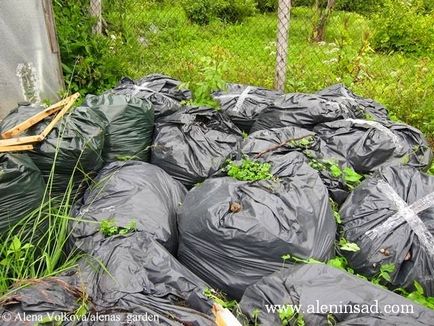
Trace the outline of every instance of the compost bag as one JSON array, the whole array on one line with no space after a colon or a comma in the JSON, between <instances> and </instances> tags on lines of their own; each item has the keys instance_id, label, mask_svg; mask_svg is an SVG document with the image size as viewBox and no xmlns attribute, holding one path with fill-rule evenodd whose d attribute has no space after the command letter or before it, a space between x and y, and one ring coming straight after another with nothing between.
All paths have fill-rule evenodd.
<instances>
[{"instance_id":1,"label":"compost bag","mask_svg":"<svg viewBox=\"0 0 434 326\"><path fill-rule=\"evenodd\" d=\"M263 88L238 84L228 84L226 90L213 93L213 98L219 102L222 109L241 130L249 132L258 114L274 102L282 93L275 91L268 90Z\"/></svg>"},{"instance_id":2,"label":"compost bag","mask_svg":"<svg viewBox=\"0 0 434 326\"><path fill-rule=\"evenodd\" d=\"M429 145L420 131L408 125L401 123L371 121L356 119L346 119L317 125L314 130L330 149L339 154L346 159L357 172L362 173L369 173L382 166L391 165L404 164L418 168L425 169L429 167L432 159L432 154Z\"/></svg>"},{"instance_id":3,"label":"compost bag","mask_svg":"<svg viewBox=\"0 0 434 326\"><path fill-rule=\"evenodd\" d=\"M0 156L0 236L12 226L18 222L29 213L39 207L42 202L46 186L40 171L26 154L10 154L2 153Z\"/></svg>"},{"instance_id":4,"label":"compost bag","mask_svg":"<svg viewBox=\"0 0 434 326\"><path fill-rule=\"evenodd\" d=\"M211 285L223 291L233 298L240 298L247 286L254 283L264 276L278 270L282 265L282 255L292 254L298 257L314 257L320 260L326 260L333 255L336 227L329 201L327 191L316 171L309 167L302 154L292 152L274 159L271 172L279 178L254 182L240 181L227 177L209 179L189 192L180 211L179 222L180 239L178 257L182 263Z\"/></svg>"},{"instance_id":5,"label":"compost bag","mask_svg":"<svg viewBox=\"0 0 434 326\"><path fill-rule=\"evenodd\" d=\"M254 320L255 311L259 312L256 322L261 325L267 326L282 325L283 322L279 316L278 308L287 309L300 309L299 313L295 312L292 321L299 326L302 320L306 326L323 325L362 325L381 326L412 325L416 326L431 325L434 318L434 312L395 293L391 292L339 269L323 264L305 264L303 265L293 265L264 278L255 284L247 288L240 303L241 310ZM287 322L292 317L287 316Z\"/></svg>"},{"instance_id":6,"label":"compost bag","mask_svg":"<svg viewBox=\"0 0 434 326\"><path fill-rule=\"evenodd\" d=\"M150 74L150 75L143 77L136 82L139 86L148 88L153 90L158 93L163 94L179 102L183 101L192 100L192 95L191 91L182 87L182 82L168 76L160 74Z\"/></svg>"},{"instance_id":7,"label":"compost bag","mask_svg":"<svg viewBox=\"0 0 434 326\"><path fill-rule=\"evenodd\" d=\"M243 140L241 147L241 156L246 155L252 159L259 158L263 158L268 161L273 161L275 157L291 152L296 151L302 153L308 160L310 165L318 171L333 200L340 204L345 200L349 193L358 182L358 180L351 180L348 176L349 172L356 176L350 164L342 156L328 148L324 141L311 131L294 126L279 128L274 128L267 130L261 130L251 133L247 138Z\"/></svg>"},{"instance_id":8,"label":"compost bag","mask_svg":"<svg viewBox=\"0 0 434 326\"><path fill-rule=\"evenodd\" d=\"M92 258L83 258L79 263L83 276L84 283L88 285L88 292L97 306L105 310L114 308L138 314L149 313L160 316L159 322L164 325L214 325L212 320L208 315L212 303L205 297L204 290L208 287L204 282L182 265L161 245L150 236L142 232L136 232L125 236L119 235L109 237L95 247L91 254Z\"/></svg>"},{"instance_id":9,"label":"compost bag","mask_svg":"<svg viewBox=\"0 0 434 326\"><path fill-rule=\"evenodd\" d=\"M79 308L82 301L86 298L85 291L78 275L75 271L70 271L65 275L49 278L30 281L25 285L16 289L4 298L0 306L0 313L8 318L0 318L0 325L10 326L11 325L41 325L43 320L50 320L54 323L55 320L62 321L61 325L77 325L79 318L75 314ZM69 323L66 319L66 315L70 315L72 320L75 316L78 319ZM90 311L94 311L90 300L88 308Z\"/></svg>"},{"instance_id":10,"label":"compost bag","mask_svg":"<svg viewBox=\"0 0 434 326\"><path fill-rule=\"evenodd\" d=\"M316 94L291 93L280 97L270 106L266 108L258 115L256 120L252 127L251 132L259 130L274 128L279 128L293 125L312 130L317 124L325 122L348 118L357 118L350 106L345 103L334 101Z\"/></svg>"},{"instance_id":11,"label":"compost bag","mask_svg":"<svg viewBox=\"0 0 434 326\"><path fill-rule=\"evenodd\" d=\"M159 120L156 124L152 149L151 163L157 165L188 187L202 181L219 170L227 158L238 145L242 138L241 132L230 120L227 116L213 109L204 107L187 108Z\"/></svg>"},{"instance_id":12,"label":"compost bag","mask_svg":"<svg viewBox=\"0 0 434 326\"><path fill-rule=\"evenodd\" d=\"M395 271L391 275L391 284L400 287L411 288L416 280L424 287L426 296L434 296L434 178L408 166L383 167L367 179L349 196L340 210L345 238L359 245L360 251L347 254L350 265L358 272L364 275L373 275L379 272L381 266L391 262L395 267Z\"/></svg>"},{"instance_id":13,"label":"compost bag","mask_svg":"<svg viewBox=\"0 0 434 326\"><path fill-rule=\"evenodd\" d=\"M135 81L125 76L115 88L105 93L109 94L130 95L151 102L154 110L156 120L163 116L169 115L181 109L180 99L184 99L188 94L183 95L175 92L170 92L170 88L166 89L163 87L152 88L142 85ZM168 90L165 93L164 90ZM190 94L189 98L191 98Z\"/></svg>"},{"instance_id":14,"label":"compost bag","mask_svg":"<svg viewBox=\"0 0 434 326\"><path fill-rule=\"evenodd\" d=\"M337 84L326 88L316 93L317 94L330 100L338 102L348 106L352 109L355 114L357 118L364 119L385 121L389 120L387 110L383 105L371 99L364 98L355 94L349 89L342 84Z\"/></svg>"},{"instance_id":15,"label":"compost bag","mask_svg":"<svg viewBox=\"0 0 434 326\"><path fill-rule=\"evenodd\" d=\"M114 162L104 167L99 173L93 185L85 193L83 197L74 209L73 215L84 221L74 223L72 235L76 246L84 251L89 252L99 243L105 239L105 234L111 231L107 228L103 230L104 225L116 227L122 230L133 229L151 234L171 252L176 254L177 242L176 210L183 201L185 196L186 190L182 184L176 181L160 168L144 162L134 161Z\"/></svg>"},{"instance_id":16,"label":"compost bag","mask_svg":"<svg viewBox=\"0 0 434 326\"><path fill-rule=\"evenodd\" d=\"M77 189L87 174L91 174L101 168L103 164L102 153L104 142L104 132L107 122L105 118L101 114L86 107L79 107L74 109L57 124L47 136L44 141L34 144L34 149L28 153L35 164L41 171L47 182L53 171L52 181L48 182L52 195L63 195L71 179L73 180L74 189ZM20 107L10 113L3 121L1 127L2 132L8 130L41 111L43 107ZM35 125L26 131L25 136L39 135L47 126L50 122L52 118L48 118Z\"/></svg>"},{"instance_id":17,"label":"compost bag","mask_svg":"<svg viewBox=\"0 0 434 326\"><path fill-rule=\"evenodd\" d=\"M86 97L86 104L95 111L102 113L109 122L105 134L105 141L103 155L106 162L129 159L135 159L145 161L149 159L150 148L154 125L154 112L151 104L149 101L130 96L105 94L107 95L95 96L90 95Z\"/></svg>"}]
</instances>

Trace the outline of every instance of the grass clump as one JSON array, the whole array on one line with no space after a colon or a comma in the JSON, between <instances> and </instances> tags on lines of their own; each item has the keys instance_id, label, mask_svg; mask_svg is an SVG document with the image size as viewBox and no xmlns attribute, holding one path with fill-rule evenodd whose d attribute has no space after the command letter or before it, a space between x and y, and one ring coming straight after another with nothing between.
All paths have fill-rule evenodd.
<instances>
[{"instance_id":1,"label":"grass clump","mask_svg":"<svg viewBox=\"0 0 434 326\"><path fill-rule=\"evenodd\" d=\"M273 178L273 176L270 171L271 171L271 164L267 163L264 163L246 158L243 158L240 163L229 161L226 169L228 176L241 181L253 181L268 180Z\"/></svg>"}]
</instances>

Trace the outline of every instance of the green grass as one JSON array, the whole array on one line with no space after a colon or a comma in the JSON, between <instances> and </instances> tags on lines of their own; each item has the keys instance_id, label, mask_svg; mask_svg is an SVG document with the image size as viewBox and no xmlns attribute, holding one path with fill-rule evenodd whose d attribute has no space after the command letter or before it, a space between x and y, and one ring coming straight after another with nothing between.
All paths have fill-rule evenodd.
<instances>
[{"instance_id":1,"label":"green grass","mask_svg":"<svg viewBox=\"0 0 434 326\"><path fill-rule=\"evenodd\" d=\"M106 12L105 18L108 23L108 34L106 38L110 49L110 65L115 59L123 69L121 73L137 78L149 73L159 72L171 75L186 82L199 83L203 77L201 61L205 56L220 62L225 62L224 79L231 82L239 82L272 88L274 79L276 22L275 14L259 14L239 24L226 24L215 20L206 26L199 26L189 22L180 6L175 4L168 6L130 1L130 6L121 13L117 11ZM367 17L354 13L336 12L332 15L325 44L313 44L308 41L311 27L312 9L298 6L292 10L289 49L288 77L286 87L287 92L313 92L335 83L342 82L359 94L376 100L387 106L393 118L404 121L419 128L429 136L434 136L434 111L431 106L434 101L434 55L413 56L396 53L386 54L373 52L369 43L374 31ZM95 87L100 91L112 86L104 83ZM76 67L76 74L80 75L80 67ZM117 70L117 77L121 77Z\"/></svg>"}]
</instances>

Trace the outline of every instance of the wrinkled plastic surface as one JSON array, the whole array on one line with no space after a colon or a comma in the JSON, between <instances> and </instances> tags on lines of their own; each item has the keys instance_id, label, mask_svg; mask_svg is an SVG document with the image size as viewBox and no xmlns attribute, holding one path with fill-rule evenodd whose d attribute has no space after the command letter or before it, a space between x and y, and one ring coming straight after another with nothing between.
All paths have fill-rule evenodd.
<instances>
[{"instance_id":1,"label":"wrinkled plastic surface","mask_svg":"<svg viewBox=\"0 0 434 326\"><path fill-rule=\"evenodd\" d=\"M346 159L357 172L362 173L369 173L382 166L391 165L404 164L418 168L425 169L429 167L432 159L432 154L429 145L420 131L408 125L400 123L384 122L374 122L373 126L371 121L355 120L350 119L348 120L342 120L321 124L314 128L314 132L326 143L327 147Z\"/></svg>"},{"instance_id":2,"label":"wrinkled plastic surface","mask_svg":"<svg viewBox=\"0 0 434 326\"><path fill-rule=\"evenodd\" d=\"M304 154L308 160L313 159L329 160L334 162L341 168L350 166L343 157L330 149L326 145L314 132L294 126L279 128L273 128L266 130L260 130L252 133L242 142L241 149L241 154L246 155L254 159L258 157L273 161L274 158L289 152L296 151ZM331 196L337 203L342 203L346 198L351 190L345 183L341 176L337 177L333 175L327 170L318 171ZM296 144L304 138L309 139L310 143L306 145Z\"/></svg>"},{"instance_id":3,"label":"wrinkled plastic surface","mask_svg":"<svg viewBox=\"0 0 434 326\"><path fill-rule=\"evenodd\" d=\"M84 178L83 173L88 174L100 169L103 165L102 152L104 141L104 132L107 122L105 118L101 114L86 107L79 107L73 109L59 122L47 136L44 141L34 144L34 150L29 152L29 155L41 171L47 182L52 170L53 164L55 164L54 175L52 182L51 193L55 195L63 195L72 176L74 177L74 188L77 189ZM0 127L1 132L8 130L13 127L42 110L42 107L22 106L14 110L5 118ZM49 117L27 130L24 135L38 135L45 129L51 120Z\"/></svg>"},{"instance_id":4,"label":"wrinkled plastic surface","mask_svg":"<svg viewBox=\"0 0 434 326\"><path fill-rule=\"evenodd\" d=\"M292 93L294 94L287 94L279 98L270 106L265 109L258 116L252 127L251 132L259 130L274 128L279 128L293 125L312 130L317 124L325 122L348 118L356 118L356 116L349 106L344 103L336 102L321 96L313 94Z\"/></svg>"},{"instance_id":5,"label":"wrinkled plastic surface","mask_svg":"<svg viewBox=\"0 0 434 326\"><path fill-rule=\"evenodd\" d=\"M137 84L142 87L146 87L151 89L159 93L163 94L172 98L178 101L186 101L192 99L192 95L191 91L187 89L183 89L181 86L181 82L171 77L165 75L159 74L151 74L138 80Z\"/></svg>"},{"instance_id":6,"label":"wrinkled plastic surface","mask_svg":"<svg viewBox=\"0 0 434 326\"><path fill-rule=\"evenodd\" d=\"M282 265L282 255L293 254L299 257L314 257L320 260L328 259L333 255L336 227L329 201L327 191L316 171L310 168L300 153L290 153L274 159L272 173L280 177L278 181L269 180L250 182L238 181L228 177L209 179L189 192L180 211L179 222L180 241L178 255L181 262L214 287L220 289L232 297L239 299L247 286L254 283L264 276L278 270ZM234 203L238 208L230 208Z\"/></svg>"},{"instance_id":7,"label":"wrinkled plastic surface","mask_svg":"<svg viewBox=\"0 0 434 326\"><path fill-rule=\"evenodd\" d=\"M137 97L143 100L147 100L151 102L155 113L155 118L156 120L161 117L172 114L181 109L180 101L191 99L191 93L188 91L177 90L176 88L179 83L169 77L165 78L161 77L159 83L158 78L151 78L153 81L148 84L145 77L142 84L140 81L135 81L125 76L115 88L107 92L109 94L114 94L129 95Z\"/></svg>"},{"instance_id":8,"label":"wrinkled plastic surface","mask_svg":"<svg viewBox=\"0 0 434 326\"><path fill-rule=\"evenodd\" d=\"M156 124L152 149L151 163L160 167L176 179L188 187L203 181L208 177L218 171L229 155L239 144L242 139L241 132L230 120L227 116L213 109L204 107L187 108L159 120Z\"/></svg>"},{"instance_id":9,"label":"wrinkled plastic surface","mask_svg":"<svg viewBox=\"0 0 434 326\"><path fill-rule=\"evenodd\" d=\"M337 102L346 103L351 107L355 114L359 118L369 118L382 121L386 121L389 120L387 110L383 105L371 99L364 98L353 93L352 91L342 84L337 84L326 88L316 93L317 94L324 97Z\"/></svg>"},{"instance_id":10,"label":"wrinkled plastic surface","mask_svg":"<svg viewBox=\"0 0 434 326\"><path fill-rule=\"evenodd\" d=\"M290 266L265 278L247 289L240 303L242 311L252 317L255 309L259 309L258 321L260 325L268 326L281 325L281 321L277 312L267 314L266 305L288 305L301 306L303 319L306 325L329 325L329 319L331 314L335 321L334 325L360 325L381 326L412 325L416 326L431 325L434 318L434 312L398 295L348 273L323 264L307 264L303 265ZM318 310L311 314L308 309L319 310L323 304L325 308L335 304L325 314ZM363 310L364 305L374 305L371 312L356 311L356 306ZM385 313L385 305L390 305L388 309L400 307L401 312ZM353 313L329 313L340 309L353 309ZM414 313L406 313L404 308L413 309ZM378 313L373 309L378 301Z\"/></svg>"},{"instance_id":11,"label":"wrinkled plastic surface","mask_svg":"<svg viewBox=\"0 0 434 326\"><path fill-rule=\"evenodd\" d=\"M0 156L0 235L7 231L9 227L15 224L28 213L39 207L42 202L46 186L40 171L26 154L10 154L2 153Z\"/></svg>"},{"instance_id":12,"label":"wrinkled plastic surface","mask_svg":"<svg viewBox=\"0 0 434 326\"><path fill-rule=\"evenodd\" d=\"M205 314L210 313L211 302L202 294L207 286L204 282L182 265L162 246L149 236L140 231L125 237L121 236L115 236L107 239L93 250L91 254L94 259L83 259L80 263L84 282L89 285L88 292L97 306L107 309L114 308L136 313L143 313L148 312L159 315L161 324L166 325L179 325L183 323L200 326L205 325L213 325L212 319Z\"/></svg>"},{"instance_id":13,"label":"wrinkled plastic surface","mask_svg":"<svg viewBox=\"0 0 434 326\"><path fill-rule=\"evenodd\" d=\"M364 275L372 275L379 272L381 265L388 263L393 263L396 271L391 274L393 285L411 288L415 279L424 287L428 296L434 295L434 260L412 229L410 225L404 221L390 229L386 229L374 237L368 236L368 232L384 223L397 212L396 204L387 197L391 191L381 186L381 181L386 182L408 205L413 203L434 191L434 177L424 174L413 168L397 166L382 168L356 188L345 202L340 211L342 218L344 234L348 241L357 243L361 250L347 255L351 266L358 272ZM434 235L434 202L430 202L432 206L417 215L430 233Z\"/></svg>"},{"instance_id":14,"label":"wrinkled plastic surface","mask_svg":"<svg viewBox=\"0 0 434 326\"><path fill-rule=\"evenodd\" d=\"M113 220L117 226L125 228L131 221L135 222L138 231L146 232L152 235L172 253L176 253L178 238L176 221L177 215L176 211L183 201L185 196L186 190L183 185L171 178L168 174L158 167L144 162L134 161L114 162L106 166L99 172L94 185L87 189L83 197L74 210L74 216L86 221L74 223L72 234L76 246L84 251L89 252L99 243L105 240L105 236L99 231L101 220Z\"/></svg>"},{"instance_id":15,"label":"wrinkled plastic surface","mask_svg":"<svg viewBox=\"0 0 434 326\"><path fill-rule=\"evenodd\" d=\"M258 114L274 102L282 93L276 91L268 90L263 88L238 84L227 84L227 90L213 93L213 98L219 102L222 109L241 130L249 132Z\"/></svg>"},{"instance_id":16,"label":"wrinkled plastic surface","mask_svg":"<svg viewBox=\"0 0 434 326\"><path fill-rule=\"evenodd\" d=\"M154 125L154 112L151 104L149 101L130 96L105 94L107 95L95 96L90 95L86 97L86 103L90 108L103 114L109 122L105 134L105 141L103 155L106 162L129 159L135 159L145 161L149 160L150 148Z\"/></svg>"}]
</instances>

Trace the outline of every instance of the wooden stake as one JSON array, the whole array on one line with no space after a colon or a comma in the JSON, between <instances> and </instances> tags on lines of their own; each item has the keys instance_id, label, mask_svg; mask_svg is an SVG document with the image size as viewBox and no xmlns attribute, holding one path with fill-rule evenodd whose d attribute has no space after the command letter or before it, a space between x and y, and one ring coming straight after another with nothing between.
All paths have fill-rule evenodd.
<instances>
[{"instance_id":1,"label":"wooden stake","mask_svg":"<svg viewBox=\"0 0 434 326\"><path fill-rule=\"evenodd\" d=\"M22 151L33 150L33 145L19 145L17 146L0 146L0 152L9 152Z\"/></svg>"}]
</instances>

